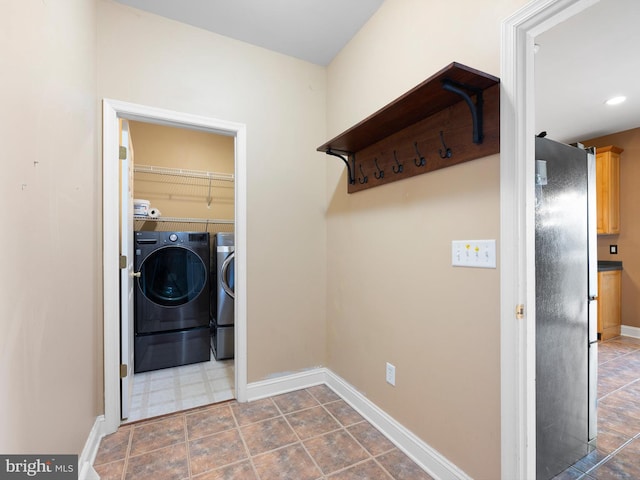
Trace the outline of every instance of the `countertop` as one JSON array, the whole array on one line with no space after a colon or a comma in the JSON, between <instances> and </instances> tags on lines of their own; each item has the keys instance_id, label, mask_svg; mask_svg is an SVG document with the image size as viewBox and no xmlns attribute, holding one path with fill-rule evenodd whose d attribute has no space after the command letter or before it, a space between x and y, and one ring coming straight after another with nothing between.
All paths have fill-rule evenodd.
<instances>
[{"instance_id":1,"label":"countertop","mask_svg":"<svg viewBox=\"0 0 640 480\"><path fill-rule=\"evenodd\" d=\"M621 270L623 269L622 265L622 261L598 261L598 271L602 271Z\"/></svg>"}]
</instances>

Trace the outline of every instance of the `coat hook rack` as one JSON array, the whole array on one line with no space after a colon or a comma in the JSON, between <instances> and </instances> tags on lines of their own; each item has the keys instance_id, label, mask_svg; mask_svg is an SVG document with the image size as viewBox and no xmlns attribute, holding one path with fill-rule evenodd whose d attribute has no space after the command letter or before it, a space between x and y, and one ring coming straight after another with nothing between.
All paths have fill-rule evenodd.
<instances>
[{"instance_id":1,"label":"coat hook rack","mask_svg":"<svg viewBox=\"0 0 640 480\"><path fill-rule=\"evenodd\" d=\"M450 64L384 107L316 149L341 158L347 167L349 184L347 188L348 193L352 193L445 168L498 153L500 145L500 93L499 78L455 62ZM374 181L369 182L365 171L374 175Z\"/></svg>"},{"instance_id":2,"label":"coat hook rack","mask_svg":"<svg viewBox=\"0 0 640 480\"><path fill-rule=\"evenodd\" d=\"M440 137L441 143L445 150L443 155L443 150L441 149L437 150L439 151L440 158L444 159L447 158L451 158L452 156L452 152L450 148L445 144L443 131L441 129L440 133Z\"/></svg>"},{"instance_id":3,"label":"coat hook rack","mask_svg":"<svg viewBox=\"0 0 640 480\"><path fill-rule=\"evenodd\" d=\"M368 183L368 176L364 174L363 167L362 169L362 164L359 164L359 168L361 175L363 176L358 178L358 182L361 184L365 184Z\"/></svg>"},{"instance_id":4,"label":"coat hook rack","mask_svg":"<svg viewBox=\"0 0 640 480\"><path fill-rule=\"evenodd\" d=\"M327 156L328 155L334 156L341 159L345 164L347 168L348 172L348 181L351 185L355 184L355 179L354 174L348 160L343 156L334 152L330 149L326 151ZM355 155L352 156L355 166Z\"/></svg>"},{"instance_id":5,"label":"coat hook rack","mask_svg":"<svg viewBox=\"0 0 640 480\"><path fill-rule=\"evenodd\" d=\"M422 167L426 165L426 157L422 156L418 149L418 143L417 140L414 144L415 151L418 157L414 159L414 164L418 167Z\"/></svg>"},{"instance_id":6,"label":"coat hook rack","mask_svg":"<svg viewBox=\"0 0 640 480\"><path fill-rule=\"evenodd\" d=\"M383 178L384 178L384 170L381 170L378 164L378 160L376 156L374 159L374 161L376 168L376 172L374 172L374 177L379 180Z\"/></svg>"},{"instance_id":7,"label":"coat hook rack","mask_svg":"<svg viewBox=\"0 0 640 480\"><path fill-rule=\"evenodd\" d=\"M394 158L396 165L392 166L392 171L397 174L402 173L404 168L403 164L400 164L397 157L397 152L395 149L393 152Z\"/></svg>"}]
</instances>

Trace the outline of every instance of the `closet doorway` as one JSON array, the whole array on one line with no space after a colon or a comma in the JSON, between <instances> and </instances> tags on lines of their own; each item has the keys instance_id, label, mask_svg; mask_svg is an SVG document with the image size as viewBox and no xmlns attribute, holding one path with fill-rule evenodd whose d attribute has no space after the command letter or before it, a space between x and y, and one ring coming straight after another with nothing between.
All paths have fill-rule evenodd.
<instances>
[{"instance_id":1,"label":"closet doorway","mask_svg":"<svg viewBox=\"0 0 640 480\"><path fill-rule=\"evenodd\" d=\"M167 332L141 334L137 327L134 339L135 368L131 388L125 383L122 393L122 418L130 422L224 401L235 398L233 347L224 355L212 348L213 323L216 319L218 264L213 240L225 236L233 239L235 217L234 138L227 135L144 122L122 120L128 127L130 156L132 161L133 231L126 232L126 239L134 238L134 251L136 278L134 282L137 308L134 312L134 323L139 328L145 319L163 316ZM198 284L191 282L195 269L179 261L178 252L193 252L190 237L198 237L200 245L209 244L202 263L197 264ZM167 320L191 317L200 327L173 332L174 326ZM196 301L203 307L197 312L189 311ZM182 293L194 290L184 302L179 301ZM153 252L145 259L145 249ZM171 243L172 233L179 239ZM129 338L123 339L123 343L129 343Z\"/></svg>"},{"instance_id":2,"label":"closet doorway","mask_svg":"<svg viewBox=\"0 0 640 480\"><path fill-rule=\"evenodd\" d=\"M245 125L110 100L104 100L103 121L104 289L105 432L109 433L119 426L124 413L132 421L231 398L246 399L246 165ZM133 195L148 200L159 213L156 218L134 216L132 230L152 232L184 231L208 233L212 237L219 232L235 232L235 289L236 293L234 359L216 361L213 355L209 361L160 370L133 374L133 367L121 360L120 341L126 325L120 325L120 267L120 248L121 184L128 171L120 168L120 126L127 123L133 152L132 165ZM125 269L122 277L134 281L134 272L129 261L129 270ZM121 383L130 386L130 395L121 396Z\"/></svg>"}]
</instances>

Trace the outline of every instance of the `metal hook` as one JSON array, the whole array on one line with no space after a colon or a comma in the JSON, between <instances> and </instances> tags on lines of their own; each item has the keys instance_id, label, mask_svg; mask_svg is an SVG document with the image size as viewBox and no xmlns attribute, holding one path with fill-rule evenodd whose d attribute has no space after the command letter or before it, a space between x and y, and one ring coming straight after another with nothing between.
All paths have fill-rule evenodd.
<instances>
[{"instance_id":1,"label":"metal hook","mask_svg":"<svg viewBox=\"0 0 640 480\"><path fill-rule=\"evenodd\" d=\"M440 158L444 159L445 158L451 158L452 156L452 152L450 148L446 146L445 142L444 141L443 131L441 129L440 134L440 138L442 145L445 149L445 153L443 155L443 150L441 149L437 150L439 151Z\"/></svg>"},{"instance_id":2,"label":"metal hook","mask_svg":"<svg viewBox=\"0 0 640 480\"><path fill-rule=\"evenodd\" d=\"M397 158L397 153L395 149L393 153L394 155L394 159L396 163L397 164L392 167L393 172L397 174L403 172L403 164L400 164Z\"/></svg>"},{"instance_id":3,"label":"metal hook","mask_svg":"<svg viewBox=\"0 0 640 480\"><path fill-rule=\"evenodd\" d=\"M414 161L415 165L419 167L424 166L426 165L426 161L425 157L421 155L418 149L418 141L414 142L414 146L417 156L418 154L419 160L414 158Z\"/></svg>"},{"instance_id":4,"label":"metal hook","mask_svg":"<svg viewBox=\"0 0 640 480\"><path fill-rule=\"evenodd\" d=\"M363 177L363 179L362 180L359 176L358 181L360 184L364 184L368 183L368 176L364 174L364 172L362 168L362 164L359 164L359 168L361 173Z\"/></svg>"},{"instance_id":5,"label":"metal hook","mask_svg":"<svg viewBox=\"0 0 640 480\"><path fill-rule=\"evenodd\" d=\"M377 157L374 157L374 160L377 171L373 173L376 179L380 179L384 178L384 171L380 169L379 164L378 166L378 161Z\"/></svg>"}]
</instances>

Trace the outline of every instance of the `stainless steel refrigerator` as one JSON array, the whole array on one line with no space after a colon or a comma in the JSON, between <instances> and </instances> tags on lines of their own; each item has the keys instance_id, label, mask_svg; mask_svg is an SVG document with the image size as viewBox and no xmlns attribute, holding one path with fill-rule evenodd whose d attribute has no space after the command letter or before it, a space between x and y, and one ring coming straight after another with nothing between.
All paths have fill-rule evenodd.
<instances>
[{"instance_id":1,"label":"stainless steel refrigerator","mask_svg":"<svg viewBox=\"0 0 640 480\"><path fill-rule=\"evenodd\" d=\"M536 165L535 251L536 257L536 417L537 479L550 479L573 464L592 450L597 431L596 409L597 365L597 247L595 193L595 156L593 151L556 142L549 139L536 137L535 151Z\"/></svg>"}]
</instances>

